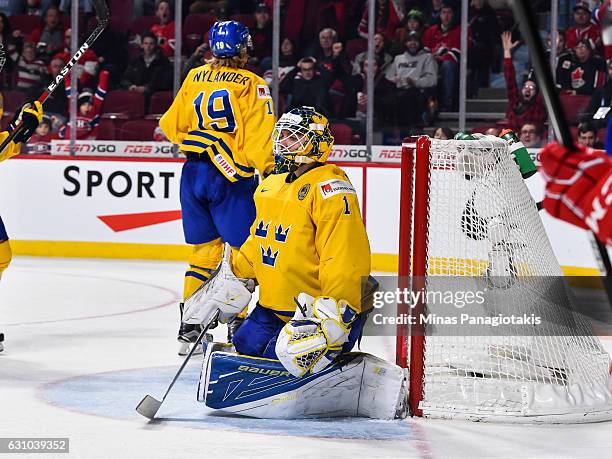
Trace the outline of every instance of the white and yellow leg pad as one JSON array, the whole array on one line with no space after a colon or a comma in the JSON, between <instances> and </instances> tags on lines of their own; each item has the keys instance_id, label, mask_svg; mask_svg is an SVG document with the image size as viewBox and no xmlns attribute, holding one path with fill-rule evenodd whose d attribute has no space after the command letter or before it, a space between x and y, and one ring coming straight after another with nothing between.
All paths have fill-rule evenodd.
<instances>
[{"instance_id":1,"label":"white and yellow leg pad","mask_svg":"<svg viewBox=\"0 0 612 459\"><path fill-rule=\"evenodd\" d=\"M300 378L291 375L279 361L252 357L212 349L207 352L203 364L198 392L198 400L205 403L207 407L250 417L291 419L335 417L366 417L378 419L392 419L402 416L406 397L406 373L402 368L371 355L362 353L345 353L334 363L319 373L307 375Z\"/></svg>"},{"instance_id":2,"label":"white and yellow leg pad","mask_svg":"<svg viewBox=\"0 0 612 459\"><path fill-rule=\"evenodd\" d=\"M0 279L3 271L8 267L11 262L12 258L12 253L9 241L5 239L5 241L0 242Z\"/></svg>"}]
</instances>

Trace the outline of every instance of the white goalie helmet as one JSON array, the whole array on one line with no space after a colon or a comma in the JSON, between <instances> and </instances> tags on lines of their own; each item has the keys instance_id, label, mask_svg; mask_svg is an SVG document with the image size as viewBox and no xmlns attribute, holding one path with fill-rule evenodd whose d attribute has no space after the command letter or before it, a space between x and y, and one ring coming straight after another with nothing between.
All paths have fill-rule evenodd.
<instances>
[{"instance_id":1,"label":"white goalie helmet","mask_svg":"<svg viewBox=\"0 0 612 459\"><path fill-rule=\"evenodd\" d=\"M273 150L275 157L277 173L288 172L295 169L300 164L315 162L324 163L330 154L334 139L331 133L328 120L325 116L319 113L312 107L302 106L304 107L295 108L282 115L276 123L272 136Z\"/></svg>"}]
</instances>

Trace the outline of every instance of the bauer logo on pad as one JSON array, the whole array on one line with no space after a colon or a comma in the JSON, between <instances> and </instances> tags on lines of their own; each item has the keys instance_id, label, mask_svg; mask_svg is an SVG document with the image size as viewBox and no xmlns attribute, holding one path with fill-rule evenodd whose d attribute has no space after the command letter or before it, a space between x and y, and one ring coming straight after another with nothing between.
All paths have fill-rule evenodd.
<instances>
[{"instance_id":1,"label":"bauer logo on pad","mask_svg":"<svg viewBox=\"0 0 612 459\"><path fill-rule=\"evenodd\" d=\"M344 194L348 193L357 194L352 184L347 181L336 179L334 179L319 183L319 187L322 195L324 199L326 199L337 194Z\"/></svg>"},{"instance_id":2,"label":"bauer logo on pad","mask_svg":"<svg viewBox=\"0 0 612 459\"><path fill-rule=\"evenodd\" d=\"M257 92L258 98L263 99L267 99L271 98L269 87L266 85L257 85Z\"/></svg>"}]
</instances>

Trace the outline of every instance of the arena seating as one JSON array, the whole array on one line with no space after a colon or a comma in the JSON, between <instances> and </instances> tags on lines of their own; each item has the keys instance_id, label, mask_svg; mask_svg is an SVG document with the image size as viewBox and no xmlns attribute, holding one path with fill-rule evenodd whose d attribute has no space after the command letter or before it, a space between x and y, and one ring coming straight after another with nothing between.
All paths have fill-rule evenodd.
<instances>
[{"instance_id":1,"label":"arena seating","mask_svg":"<svg viewBox=\"0 0 612 459\"><path fill-rule=\"evenodd\" d=\"M352 144L352 139L353 133L351 127L346 124L342 123L331 123L330 127L332 134L334 137L334 144L339 145L348 145Z\"/></svg>"},{"instance_id":2,"label":"arena seating","mask_svg":"<svg viewBox=\"0 0 612 459\"><path fill-rule=\"evenodd\" d=\"M150 115L160 115L166 112L172 103L174 98L173 91L160 91L153 93L151 98L150 109Z\"/></svg>"},{"instance_id":3,"label":"arena seating","mask_svg":"<svg viewBox=\"0 0 612 459\"><path fill-rule=\"evenodd\" d=\"M157 121L141 119L133 120L122 123L117 133L118 140L141 141L152 141L154 131L158 124Z\"/></svg>"},{"instance_id":4,"label":"arena seating","mask_svg":"<svg viewBox=\"0 0 612 459\"><path fill-rule=\"evenodd\" d=\"M33 30L41 24L41 18L40 16L24 14L10 16L9 21L11 28L13 32L18 30L25 36L29 35Z\"/></svg>"},{"instance_id":5,"label":"arena seating","mask_svg":"<svg viewBox=\"0 0 612 459\"><path fill-rule=\"evenodd\" d=\"M566 116L567 121L570 125L574 125L578 124L578 118L581 113L585 111L588 106L590 100L590 96L573 95L565 94L560 94L560 102L563 110Z\"/></svg>"},{"instance_id":6,"label":"arena seating","mask_svg":"<svg viewBox=\"0 0 612 459\"><path fill-rule=\"evenodd\" d=\"M100 122L98 127L97 140L115 140L115 124L113 120L105 118L102 118Z\"/></svg>"},{"instance_id":7,"label":"arena seating","mask_svg":"<svg viewBox=\"0 0 612 459\"><path fill-rule=\"evenodd\" d=\"M156 20L155 16L140 16L142 17L135 18L130 25L129 29L132 33L141 35L143 33L149 30L153 24L155 24Z\"/></svg>"},{"instance_id":8,"label":"arena seating","mask_svg":"<svg viewBox=\"0 0 612 459\"><path fill-rule=\"evenodd\" d=\"M12 113L16 111L20 106L26 102L26 95L24 92L15 90L2 91L3 103L3 108L5 113L9 112Z\"/></svg>"},{"instance_id":9,"label":"arena seating","mask_svg":"<svg viewBox=\"0 0 612 459\"><path fill-rule=\"evenodd\" d=\"M145 113L145 103L144 94L135 91L123 90L114 90L107 93L104 104L104 113L116 113L123 114L132 119L137 118L142 118Z\"/></svg>"}]
</instances>

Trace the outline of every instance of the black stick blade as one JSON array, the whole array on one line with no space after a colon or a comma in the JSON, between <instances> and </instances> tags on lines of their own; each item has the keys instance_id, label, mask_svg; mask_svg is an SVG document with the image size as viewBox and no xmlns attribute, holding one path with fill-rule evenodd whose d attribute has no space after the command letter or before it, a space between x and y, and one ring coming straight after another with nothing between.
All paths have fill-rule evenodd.
<instances>
[{"instance_id":1,"label":"black stick blade","mask_svg":"<svg viewBox=\"0 0 612 459\"><path fill-rule=\"evenodd\" d=\"M92 4L97 16L99 25L102 24L106 26L109 20L110 16L108 6L105 0L93 0Z\"/></svg>"},{"instance_id":2,"label":"black stick blade","mask_svg":"<svg viewBox=\"0 0 612 459\"><path fill-rule=\"evenodd\" d=\"M539 87L546 106L549 119L555 133L557 140L569 149L575 149L573 139L560 103L549 63L546 58L544 48L540 37L538 31L536 20L536 16L531 6L531 0L513 0L512 7L515 18L519 25L520 30L529 48L530 57L536 76Z\"/></svg>"},{"instance_id":3,"label":"black stick blade","mask_svg":"<svg viewBox=\"0 0 612 459\"><path fill-rule=\"evenodd\" d=\"M136 411L141 415L151 420L153 420L162 403L162 402L147 394L141 401L136 408Z\"/></svg>"}]
</instances>

